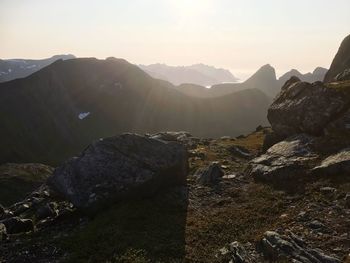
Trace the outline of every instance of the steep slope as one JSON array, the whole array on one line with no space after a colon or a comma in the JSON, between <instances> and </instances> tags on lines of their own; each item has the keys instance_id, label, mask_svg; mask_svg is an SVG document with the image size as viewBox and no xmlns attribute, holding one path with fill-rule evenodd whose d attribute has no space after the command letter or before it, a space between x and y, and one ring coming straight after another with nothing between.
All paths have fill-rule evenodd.
<instances>
[{"instance_id":1,"label":"steep slope","mask_svg":"<svg viewBox=\"0 0 350 263\"><path fill-rule=\"evenodd\" d=\"M350 35L348 35L342 42L336 55L332 62L331 66L324 79L324 82L331 82L338 74L342 72L346 69L350 68Z\"/></svg>"},{"instance_id":2,"label":"steep slope","mask_svg":"<svg viewBox=\"0 0 350 263\"><path fill-rule=\"evenodd\" d=\"M64 59L63 60L75 58L73 55L56 55L50 58L38 60L26 59L14 59L0 60L0 82L10 81L11 80L28 76L33 73L39 70L60 59Z\"/></svg>"},{"instance_id":3,"label":"steep slope","mask_svg":"<svg viewBox=\"0 0 350 263\"><path fill-rule=\"evenodd\" d=\"M125 132L135 132L142 133L166 130L186 130L197 136L211 136L236 135L249 131L258 125L266 123L266 111L270 101L260 90L248 90L230 94L229 96L204 99L189 97L179 92L167 82L154 79L137 67L123 60L111 58L104 60L99 60L92 58L58 61L26 78L0 84L0 117L2 121L1 138L7 138L0 141L0 162L28 162L33 161L54 164L80 151L91 141L102 137L106 137Z\"/></svg>"},{"instance_id":4,"label":"steep slope","mask_svg":"<svg viewBox=\"0 0 350 263\"><path fill-rule=\"evenodd\" d=\"M236 82L239 80L235 77L234 77L230 71L202 64L197 64L189 66L170 66L163 64L153 64L151 65L140 65L139 67L155 78L162 79L170 82L175 85L180 85L186 83L192 83L197 85L208 86L224 82Z\"/></svg>"}]
</instances>

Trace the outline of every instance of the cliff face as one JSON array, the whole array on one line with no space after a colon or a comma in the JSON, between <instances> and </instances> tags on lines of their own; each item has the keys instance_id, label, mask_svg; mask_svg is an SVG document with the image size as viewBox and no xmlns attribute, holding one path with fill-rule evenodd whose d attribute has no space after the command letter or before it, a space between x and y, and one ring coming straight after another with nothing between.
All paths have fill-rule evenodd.
<instances>
[{"instance_id":1,"label":"cliff face","mask_svg":"<svg viewBox=\"0 0 350 263\"><path fill-rule=\"evenodd\" d=\"M350 68L350 35L345 38L341 44L339 49L331 65L331 66L324 79L324 82L329 82L335 79L336 76L341 73L345 70L349 68Z\"/></svg>"}]
</instances>

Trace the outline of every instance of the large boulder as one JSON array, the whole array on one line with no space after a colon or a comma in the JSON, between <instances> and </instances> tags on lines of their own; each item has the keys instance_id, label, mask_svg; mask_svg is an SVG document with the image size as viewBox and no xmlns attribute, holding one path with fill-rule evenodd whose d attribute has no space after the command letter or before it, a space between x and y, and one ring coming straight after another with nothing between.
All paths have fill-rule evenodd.
<instances>
[{"instance_id":1,"label":"large boulder","mask_svg":"<svg viewBox=\"0 0 350 263\"><path fill-rule=\"evenodd\" d=\"M299 81L295 78L286 82L280 93L273 102L268 111L268 119L271 124L273 131L279 136L284 138L301 133L306 133L312 135L323 135L326 126L333 121L339 118L349 109L350 101L350 85L346 85L342 83L331 85L325 85L319 81L312 84Z\"/></svg>"},{"instance_id":2,"label":"large boulder","mask_svg":"<svg viewBox=\"0 0 350 263\"><path fill-rule=\"evenodd\" d=\"M335 78L336 81L345 81L350 80L350 68L347 69L337 75Z\"/></svg>"},{"instance_id":3,"label":"large boulder","mask_svg":"<svg viewBox=\"0 0 350 263\"><path fill-rule=\"evenodd\" d=\"M343 41L341 44L339 49L324 79L324 82L329 82L333 81L336 76L340 73L344 71L345 69L350 68L350 35L348 35Z\"/></svg>"},{"instance_id":4,"label":"large boulder","mask_svg":"<svg viewBox=\"0 0 350 263\"><path fill-rule=\"evenodd\" d=\"M266 153L256 158L251 161L248 170L248 174L253 177L256 181L260 181L274 184L282 186L285 185L290 185L297 177L304 176L308 169L313 167L313 163L317 160L318 157L311 148L314 139L311 137L304 134L294 136L276 144L269 148Z\"/></svg>"},{"instance_id":5,"label":"large boulder","mask_svg":"<svg viewBox=\"0 0 350 263\"><path fill-rule=\"evenodd\" d=\"M167 142L134 134L123 134L123 135L102 139L94 142L83 151L80 156L71 159L66 162L55 170L53 176L48 179L49 186L62 195L71 202L78 208L92 210L97 209L112 202L118 201L125 198L129 198L154 195L158 190L171 186L185 184L188 170L188 162L187 151L182 144L175 142Z\"/></svg>"}]
</instances>

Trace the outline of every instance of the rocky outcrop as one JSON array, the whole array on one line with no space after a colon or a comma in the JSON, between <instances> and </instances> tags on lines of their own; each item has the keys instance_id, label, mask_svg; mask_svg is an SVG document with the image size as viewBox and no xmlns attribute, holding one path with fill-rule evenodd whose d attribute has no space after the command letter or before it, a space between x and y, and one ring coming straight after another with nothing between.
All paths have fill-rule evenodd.
<instances>
[{"instance_id":1,"label":"rocky outcrop","mask_svg":"<svg viewBox=\"0 0 350 263\"><path fill-rule=\"evenodd\" d=\"M306 170L311 167L312 163L317 159L317 155L312 150L310 146L314 138L306 135L302 134L290 138L274 145L264 154L252 160L248 169L249 173L255 180L260 181L277 184L288 184L295 179L306 174Z\"/></svg>"},{"instance_id":2,"label":"rocky outcrop","mask_svg":"<svg viewBox=\"0 0 350 263\"><path fill-rule=\"evenodd\" d=\"M313 170L314 173L319 174L331 174L333 175L346 174L350 172L350 149L345 149L341 151L324 159L320 165L315 167Z\"/></svg>"},{"instance_id":3,"label":"rocky outcrop","mask_svg":"<svg viewBox=\"0 0 350 263\"><path fill-rule=\"evenodd\" d=\"M350 35L345 38L341 44L339 49L331 65L329 70L326 75L324 79L324 82L329 82L333 81L336 76L340 73L344 71L345 69L350 68Z\"/></svg>"},{"instance_id":4,"label":"rocky outcrop","mask_svg":"<svg viewBox=\"0 0 350 263\"><path fill-rule=\"evenodd\" d=\"M185 145L189 148L193 148L196 147L196 146L200 140L199 138L195 137L189 133L184 131L174 132L175 131L170 131L168 132L162 132L150 135L149 136L150 138L165 141L170 141L177 142L181 143Z\"/></svg>"},{"instance_id":5,"label":"rocky outcrop","mask_svg":"<svg viewBox=\"0 0 350 263\"><path fill-rule=\"evenodd\" d=\"M185 184L188 168L187 151L183 145L175 142L166 142L134 134L123 134L123 135L102 139L93 143L77 157L71 159L56 169L53 176L48 179L48 183L51 187L70 201L78 208L92 210L127 197L131 198L143 196L149 196L160 190L170 186Z\"/></svg>"},{"instance_id":6,"label":"rocky outcrop","mask_svg":"<svg viewBox=\"0 0 350 263\"><path fill-rule=\"evenodd\" d=\"M305 133L313 135L322 135L326 126L333 121L341 116L350 106L350 96L346 95L350 87L345 87L341 84L330 87L326 86L320 82L316 82L312 84L298 81L296 78L292 78L282 87L282 91L276 98L268 111L268 119L270 122L273 130L277 135L285 137L301 133Z\"/></svg>"},{"instance_id":7,"label":"rocky outcrop","mask_svg":"<svg viewBox=\"0 0 350 263\"><path fill-rule=\"evenodd\" d=\"M276 232L272 231L266 231L259 245L259 248L266 258L272 261L287 260L292 262L309 263L340 263L341 261L334 257L326 255L321 251L317 249L309 248L303 240L292 233L288 235L281 235Z\"/></svg>"},{"instance_id":8,"label":"rocky outcrop","mask_svg":"<svg viewBox=\"0 0 350 263\"><path fill-rule=\"evenodd\" d=\"M215 162L204 168L200 168L196 171L195 176L197 179L198 183L202 184L203 185L211 185L216 183L224 176L224 172L223 172L219 163Z\"/></svg>"},{"instance_id":9,"label":"rocky outcrop","mask_svg":"<svg viewBox=\"0 0 350 263\"><path fill-rule=\"evenodd\" d=\"M12 234L21 234L36 230L40 231L43 228L58 221L66 216L71 215L75 210L72 205L72 204L61 198L44 184L33 192L20 202L16 203L9 207L3 209L3 213L0 216L0 225L4 224L6 228L6 233L10 238Z\"/></svg>"},{"instance_id":10,"label":"rocky outcrop","mask_svg":"<svg viewBox=\"0 0 350 263\"><path fill-rule=\"evenodd\" d=\"M252 263L257 262L257 258L254 252L256 251L247 250L244 245L237 241L235 241L224 247L218 252L220 252L217 256L220 260L220 262L241 263Z\"/></svg>"},{"instance_id":11,"label":"rocky outcrop","mask_svg":"<svg viewBox=\"0 0 350 263\"><path fill-rule=\"evenodd\" d=\"M187 141L187 139L193 137L190 133L182 131L178 132L162 132L151 135L150 138L155 139L157 139L165 141L178 141L180 142Z\"/></svg>"},{"instance_id":12,"label":"rocky outcrop","mask_svg":"<svg viewBox=\"0 0 350 263\"><path fill-rule=\"evenodd\" d=\"M346 69L342 72L338 74L335 78L336 81L345 81L350 80L350 68L349 68L347 69Z\"/></svg>"}]
</instances>

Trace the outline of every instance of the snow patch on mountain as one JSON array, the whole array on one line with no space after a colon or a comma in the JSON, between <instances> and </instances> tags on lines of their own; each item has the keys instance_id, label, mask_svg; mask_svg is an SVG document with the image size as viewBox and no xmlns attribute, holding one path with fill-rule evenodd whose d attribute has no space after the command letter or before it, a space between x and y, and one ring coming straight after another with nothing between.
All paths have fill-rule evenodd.
<instances>
[{"instance_id":1,"label":"snow patch on mountain","mask_svg":"<svg viewBox=\"0 0 350 263\"><path fill-rule=\"evenodd\" d=\"M79 114L78 117L81 121L82 120L86 118L86 117L90 115L90 112L83 112Z\"/></svg>"}]
</instances>

